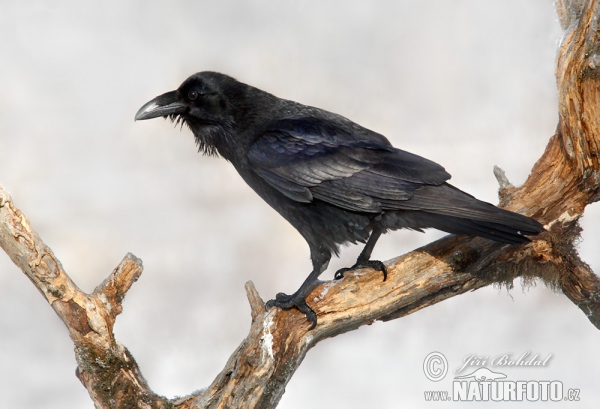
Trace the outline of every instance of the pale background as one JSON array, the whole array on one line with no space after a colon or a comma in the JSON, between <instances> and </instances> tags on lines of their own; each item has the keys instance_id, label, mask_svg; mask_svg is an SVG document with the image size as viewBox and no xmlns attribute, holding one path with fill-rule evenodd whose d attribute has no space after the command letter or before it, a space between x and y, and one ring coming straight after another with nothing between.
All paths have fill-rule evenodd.
<instances>
[{"instance_id":1,"label":"pale background","mask_svg":"<svg viewBox=\"0 0 600 409\"><path fill-rule=\"evenodd\" d=\"M62 262L69 275L86 291L92 291L129 251L144 260L145 272L128 294L116 326L116 337L132 351L152 389L171 398L209 385L249 329L250 315L243 284L252 279L265 300L279 291L294 292L310 270L308 248L299 235L247 187L227 162L198 155L190 132L160 120L133 123L138 107L157 95L175 88L189 75L200 70L218 70L277 95L334 111L387 136L395 145L442 163L453 176L452 183L484 200L497 203L497 184L492 173L493 164L503 167L512 183L521 184L553 133L557 121L554 58L561 33L551 0L437 1L132 1L82 2L73 0L16 2L0 1L0 182ZM284 394L280 408L459 407L461 403L425 403L425 390L449 390L450 377L436 385L423 377L422 361L432 350L445 353L453 370L469 354L492 356L528 352L554 356L547 368L505 370L511 380L561 380L565 387L582 388L580 404L556 403L556 407L593 407L600 397L597 385L600 336L581 311L561 295L552 293L541 284L524 292L519 282L511 292L490 288L459 296L400 320L376 324L324 342L309 352ZM24 275L0 253L0 398L5 408L93 408L91 400L74 375L76 366L67 330ZM373 256L386 261L442 235L395 232L381 240ZM598 204L587 209L581 254L599 272ZM334 260L323 278L330 279L335 269L352 264L360 247L344 249L341 260ZM491 403L489 407L507 407L511 404ZM546 404L521 403L521 408Z\"/></svg>"}]
</instances>

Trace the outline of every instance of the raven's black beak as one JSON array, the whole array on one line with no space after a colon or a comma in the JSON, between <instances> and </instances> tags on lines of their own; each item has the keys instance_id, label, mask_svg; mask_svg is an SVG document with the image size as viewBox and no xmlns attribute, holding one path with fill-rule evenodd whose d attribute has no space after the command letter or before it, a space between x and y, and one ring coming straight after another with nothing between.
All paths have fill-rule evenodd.
<instances>
[{"instance_id":1,"label":"raven's black beak","mask_svg":"<svg viewBox=\"0 0 600 409\"><path fill-rule=\"evenodd\" d=\"M142 106L135 115L135 120L144 120L164 116L182 114L186 112L187 106L178 99L178 91L172 91L159 96Z\"/></svg>"}]
</instances>

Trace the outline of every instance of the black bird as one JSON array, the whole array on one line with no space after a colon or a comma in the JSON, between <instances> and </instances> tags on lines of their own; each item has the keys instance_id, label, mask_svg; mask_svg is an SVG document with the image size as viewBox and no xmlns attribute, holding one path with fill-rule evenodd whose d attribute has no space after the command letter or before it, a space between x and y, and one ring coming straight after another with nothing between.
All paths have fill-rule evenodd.
<instances>
[{"instance_id":1,"label":"black bird","mask_svg":"<svg viewBox=\"0 0 600 409\"><path fill-rule=\"evenodd\" d=\"M443 167L432 161L396 148L383 136L334 113L281 98L216 72L200 72L189 77L178 89L159 96L146 104L136 113L135 120L143 120L158 117L167 117L190 127L200 151L209 155L219 155L231 162L242 178L255 192L299 231L309 245L313 269L298 291L291 295L281 293L266 303L266 307L297 308L304 313L314 329L317 321L316 315L306 302L306 296L318 283L318 277L327 267L333 253L338 255L340 245L346 243L366 243L354 266L336 272L336 278L341 278L346 271L367 266L382 271L385 281L387 270L381 261L370 260L371 253L380 235L390 230L406 228L420 231L425 228L434 228L454 234L482 237L504 243L514 244L528 241L527 237L543 231L542 225L529 217L503 210L461 191L446 182L450 177Z\"/></svg>"}]
</instances>

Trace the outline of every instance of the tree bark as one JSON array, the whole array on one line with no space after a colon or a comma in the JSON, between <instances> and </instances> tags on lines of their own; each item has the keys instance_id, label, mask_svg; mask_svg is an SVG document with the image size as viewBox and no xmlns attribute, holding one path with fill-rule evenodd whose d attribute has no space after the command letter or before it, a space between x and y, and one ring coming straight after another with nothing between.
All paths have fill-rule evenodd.
<instances>
[{"instance_id":1,"label":"tree bark","mask_svg":"<svg viewBox=\"0 0 600 409\"><path fill-rule=\"evenodd\" d=\"M271 408L277 405L288 383L309 349L322 340L379 320L386 321L404 316L450 297L495 283L511 286L515 278L520 277L526 281L541 280L553 288L561 291L584 312L593 325L600 329L600 280L579 257L573 245L581 232L577 222L588 204L600 199L600 171L598 157L600 142L600 0L575 1L557 0L556 5L561 25L565 32L558 51L556 73L559 101L559 123L542 156L537 162L525 184L518 188L511 185L499 168L494 171L500 184L500 206L536 218L548 229L529 243L521 245L504 245L477 238L450 236L387 262L388 279L382 283L380 271L363 270L347 273L343 280L323 282L309 295L308 302L318 315L319 324L310 332L304 315L296 310L282 311L275 308L265 312L264 303L250 281L246 286L253 318L250 332L230 358L223 370L208 388L182 398L168 399L151 391L129 351L114 339L113 327L125 294L142 273L142 262L129 253L110 276L90 294L83 293L65 272L60 262L31 227L28 220L15 206L7 192L0 188L0 245L39 290L66 325L75 346L78 376L98 408Z\"/></svg>"}]
</instances>

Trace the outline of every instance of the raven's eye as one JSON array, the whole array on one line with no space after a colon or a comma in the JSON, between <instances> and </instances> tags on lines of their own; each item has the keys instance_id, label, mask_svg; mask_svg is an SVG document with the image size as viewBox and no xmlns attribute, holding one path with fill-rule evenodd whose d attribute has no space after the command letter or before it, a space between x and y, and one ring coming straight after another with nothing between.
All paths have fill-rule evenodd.
<instances>
[{"instance_id":1,"label":"raven's eye","mask_svg":"<svg viewBox=\"0 0 600 409\"><path fill-rule=\"evenodd\" d=\"M198 92L194 91L190 91L188 94L188 98L191 100L195 100L198 96L199 95Z\"/></svg>"}]
</instances>

